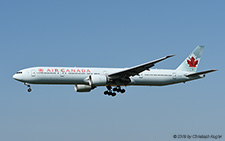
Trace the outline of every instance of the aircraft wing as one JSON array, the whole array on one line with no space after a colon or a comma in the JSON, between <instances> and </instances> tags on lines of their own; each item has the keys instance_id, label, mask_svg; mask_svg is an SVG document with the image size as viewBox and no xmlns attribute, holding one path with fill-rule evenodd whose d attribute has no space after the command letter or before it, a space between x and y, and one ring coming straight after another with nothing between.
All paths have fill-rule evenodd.
<instances>
[{"instance_id":1,"label":"aircraft wing","mask_svg":"<svg viewBox=\"0 0 225 141\"><path fill-rule=\"evenodd\" d=\"M192 73L185 76L190 77L192 77L202 75L206 75L204 74L210 73L218 70L207 70L209 71L205 71L194 73Z\"/></svg>"},{"instance_id":2,"label":"aircraft wing","mask_svg":"<svg viewBox=\"0 0 225 141\"><path fill-rule=\"evenodd\" d=\"M139 73L140 73L146 70L150 70L148 69L152 67L157 63L173 56L175 55L169 55L167 56L166 56L162 58L152 61L139 65L123 70L115 73L109 74L108 76L113 79L123 78L132 76L139 75Z\"/></svg>"}]
</instances>

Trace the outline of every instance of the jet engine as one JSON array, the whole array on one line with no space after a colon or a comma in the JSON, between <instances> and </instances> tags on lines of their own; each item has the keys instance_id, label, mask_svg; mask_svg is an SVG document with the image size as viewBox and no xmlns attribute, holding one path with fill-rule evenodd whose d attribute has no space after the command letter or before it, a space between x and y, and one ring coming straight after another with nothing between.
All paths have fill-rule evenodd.
<instances>
[{"instance_id":1,"label":"jet engine","mask_svg":"<svg viewBox=\"0 0 225 141\"><path fill-rule=\"evenodd\" d=\"M76 86L75 84L75 91L78 92L90 92L91 90L95 88L95 87L88 85L81 84L77 84Z\"/></svg>"},{"instance_id":2,"label":"jet engine","mask_svg":"<svg viewBox=\"0 0 225 141\"><path fill-rule=\"evenodd\" d=\"M105 86L106 85L108 80L106 76L104 75L90 75L89 78L89 85L94 86Z\"/></svg>"}]
</instances>

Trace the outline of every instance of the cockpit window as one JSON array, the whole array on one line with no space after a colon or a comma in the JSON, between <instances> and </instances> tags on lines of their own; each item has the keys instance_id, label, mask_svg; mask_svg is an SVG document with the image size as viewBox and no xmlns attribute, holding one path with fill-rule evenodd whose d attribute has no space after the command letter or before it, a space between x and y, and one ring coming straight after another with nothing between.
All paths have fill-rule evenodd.
<instances>
[{"instance_id":1,"label":"cockpit window","mask_svg":"<svg viewBox=\"0 0 225 141\"><path fill-rule=\"evenodd\" d=\"M22 74L22 72L17 72L17 74Z\"/></svg>"}]
</instances>

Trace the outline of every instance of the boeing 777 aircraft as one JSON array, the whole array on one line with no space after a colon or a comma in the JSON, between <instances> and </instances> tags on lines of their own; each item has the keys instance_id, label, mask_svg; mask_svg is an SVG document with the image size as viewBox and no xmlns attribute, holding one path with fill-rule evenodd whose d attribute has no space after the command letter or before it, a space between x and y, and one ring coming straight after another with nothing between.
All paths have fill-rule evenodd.
<instances>
[{"instance_id":1,"label":"boeing 777 aircraft","mask_svg":"<svg viewBox=\"0 0 225 141\"><path fill-rule=\"evenodd\" d=\"M205 77L205 74L216 71L218 70L211 70L196 72L198 67L203 50L204 46L198 46L183 62L178 68L174 70L162 69L149 69L155 65L155 64L175 55L166 56L156 60L148 62L143 64L128 68L109 68L77 67L35 67L24 69L19 71L15 74L13 76L14 79L22 82L28 86L28 92L31 92L30 84L64 84L75 85L76 92L89 92L95 88L99 86L106 86L107 90L103 93L106 95L115 96L117 92L124 93L126 89L121 89L121 86L139 85L146 86L161 86L174 84L193 80L198 79Z\"/></svg>"}]
</instances>

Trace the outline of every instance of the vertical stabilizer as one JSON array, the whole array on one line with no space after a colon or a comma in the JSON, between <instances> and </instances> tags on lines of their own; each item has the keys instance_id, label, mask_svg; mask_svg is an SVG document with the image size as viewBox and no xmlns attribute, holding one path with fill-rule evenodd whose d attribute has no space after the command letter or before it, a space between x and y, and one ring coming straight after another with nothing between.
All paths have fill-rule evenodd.
<instances>
[{"instance_id":1,"label":"vertical stabilizer","mask_svg":"<svg viewBox=\"0 0 225 141\"><path fill-rule=\"evenodd\" d=\"M197 70L198 64L199 66L201 56L204 48L204 46L197 46L193 52L189 55L177 69L178 70L183 71L196 72Z\"/></svg>"}]
</instances>

